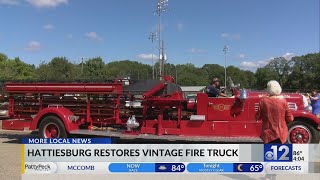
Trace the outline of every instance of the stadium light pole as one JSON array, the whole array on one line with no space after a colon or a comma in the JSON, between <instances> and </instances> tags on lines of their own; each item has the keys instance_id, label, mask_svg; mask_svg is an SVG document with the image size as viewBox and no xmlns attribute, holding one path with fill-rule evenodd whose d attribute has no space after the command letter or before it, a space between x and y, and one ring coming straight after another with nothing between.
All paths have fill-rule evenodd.
<instances>
[{"instance_id":1,"label":"stadium light pole","mask_svg":"<svg viewBox=\"0 0 320 180\"><path fill-rule=\"evenodd\" d=\"M87 58L86 57L82 57L80 58L81 64L81 77L83 75L84 67L84 62L85 62Z\"/></svg>"},{"instance_id":2,"label":"stadium light pole","mask_svg":"<svg viewBox=\"0 0 320 180\"><path fill-rule=\"evenodd\" d=\"M176 75L175 73L176 77L176 84L178 84L178 75L177 70L178 72L177 67L177 65L175 65L175 71Z\"/></svg>"},{"instance_id":3,"label":"stadium light pole","mask_svg":"<svg viewBox=\"0 0 320 180\"><path fill-rule=\"evenodd\" d=\"M227 88L227 68L226 64L227 58L227 53L229 53L229 46L225 45L223 50L225 55L225 81L224 86L225 84L225 91Z\"/></svg>"},{"instance_id":4,"label":"stadium light pole","mask_svg":"<svg viewBox=\"0 0 320 180\"><path fill-rule=\"evenodd\" d=\"M168 5L168 1L170 0L157 0L157 8L156 13L158 14L159 18L158 36L159 38L159 59L160 73L159 71L160 75L160 79L163 79L161 78L163 71L163 64L164 58L162 51L163 51L161 43L162 43L161 36L161 21L162 23L161 14L165 12L166 12Z\"/></svg>"},{"instance_id":5,"label":"stadium light pole","mask_svg":"<svg viewBox=\"0 0 320 180\"><path fill-rule=\"evenodd\" d=\"M154 80L155 78L155 72L154 57L154 44L153 46L154 42L154 41L157 35L157 33L151 32L149 38L151 40L152 44L152 76Z\"/></svg>"}]
</instances>

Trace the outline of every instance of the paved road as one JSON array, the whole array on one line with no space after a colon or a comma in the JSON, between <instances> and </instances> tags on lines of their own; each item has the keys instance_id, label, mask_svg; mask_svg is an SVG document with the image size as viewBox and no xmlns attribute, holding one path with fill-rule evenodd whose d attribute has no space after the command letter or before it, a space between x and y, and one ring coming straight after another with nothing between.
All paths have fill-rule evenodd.
<instances>
[{"instance_id":1,"label":"paved road","mask_svg":"<svg viewBox=\"0 0 320 180\"><path fill-rule=\"evenodd\" d=\"M13 132L1 131L0 129L0 179L5 180L13 180L20 179L21 173L21 146L19 143L21 138L24 137L30 137L35 136L24 132Z\"/></svg>"}]
</instances>

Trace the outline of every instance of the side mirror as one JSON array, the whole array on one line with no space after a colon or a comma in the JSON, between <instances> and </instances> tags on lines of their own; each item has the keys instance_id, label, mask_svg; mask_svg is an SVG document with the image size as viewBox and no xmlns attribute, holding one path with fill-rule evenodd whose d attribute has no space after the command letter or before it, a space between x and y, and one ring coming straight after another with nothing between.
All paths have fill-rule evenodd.
<instances>
[{"instance_id":1,"label":"side mirror","mask_svg":"<svg viewBox=\"0 0 320 180\"><path fill-rule=\"evenodd\" d=\"M244 89L243 88L240 92L240 94L239 99L243 101L247 99L248 99L248 95L246 90Z\"/></svg>"},{"instance_id":2,"label":"side mirror","mask_svg":"<svg viewBox=\"0 0 320 180\"><path fill-rule=\"evenodd\" d=\"M241 102L241 111L243 112L244 111L244 107L246 99L248 99L248 95L246 90L244 89L243 88L240 92L240 94L239 98Z\"/></svg>"}]
</instances>

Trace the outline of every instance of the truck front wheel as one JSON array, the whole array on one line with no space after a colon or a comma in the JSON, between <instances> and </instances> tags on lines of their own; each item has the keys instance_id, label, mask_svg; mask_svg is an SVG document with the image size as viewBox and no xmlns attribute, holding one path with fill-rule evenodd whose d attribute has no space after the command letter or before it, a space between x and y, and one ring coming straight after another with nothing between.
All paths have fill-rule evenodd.
<instances>
[{"instance_id":1,"label":"truck front wheel","mask_svg":"<svg viewBox=\"0 0 320 180\"><path fill-rule=\"evenodd\" d=\"M39 137L42 138L67 138L67 133L63 123L58 117L54 116L46 116L41 122L39 126Z\"/></svg>"},{"instance_id":2,"label":"truck front wheel","mask_svg":"<svg viewBox=\"0 0 320 180\"><path fill-rule=\"evenodd\" d=\"M319 134L317 130L312 126L309 124L305 122L299 121L293 121L295 122L291 122L288 126L288 143L292 143L293 144L297 143L298 144L315 143L319 143Z\"/></svg>"}]
</instances>

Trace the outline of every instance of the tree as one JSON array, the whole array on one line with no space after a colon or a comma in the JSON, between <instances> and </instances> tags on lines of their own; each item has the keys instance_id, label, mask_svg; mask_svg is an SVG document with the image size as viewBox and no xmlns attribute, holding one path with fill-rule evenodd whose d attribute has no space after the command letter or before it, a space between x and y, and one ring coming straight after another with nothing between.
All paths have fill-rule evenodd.
<instances>
[{"instance_id":1,"label":"tree","mask_svg":"<svg viewBox=\"0 0 320 180\"><path fill-rule=\"evenodd\" d=\"M287 60L283 57L277 57L279 58L275 58L268 63L265 67L266 69L267 67L270 71L275 73L276 77L277 78L273 80L277 80L281 85L284 85L286 82L289 71L289 61Z\"/></svg>"},{"instance_id":2,"label":"tree","mask_svg":"<svg viewBox=\"0 0 320 180\"><path fill-rule=\"evenodd\" d=\"M278 78L277 74L273 73L275 72L273 71L269 68L264 67L262 68L258 68L255 74L256 80L257 84L256 82L256 87L259 89L265 89L267 84L270 80L274 80Z\"/></svg>"},{"instance_id":3,"label":"tree","mask_svg":"<svg viewBox=\"0 0 320 180\"><path fill-rule=\"evenodd\" d=\"M189 64L179 65L176 66L178 74L178 79L179 85L184 86L204 86L208 85L208 73L200 68L195 67L193 64L187 63Z\"/></svg>"},{"instance_id":4,"label":"tree","mask_svg":"<svg viewBox=\"0 0 320 180\"><path fill-rule=\"evenodd\" d=\"M244 71L238 68L233 66L229 66L228 68L227 66L227 77L231 77L234 83L237 84L239 83L240 84L242 88L253 88L255 87L256 79L254 73L249 71ZM228 83L227 81L227 85L229 85Z\"/></svg>"},{"instance_id":5,"label":"tree","mask_svg":"<svg viewBox=\"0 0 320 180\"><path fill-rule=\"evenodd\" d=\"M129 77L132 79L136 80L140 80L151 79L152 77L152 67L149 65L143 64L139 62L126 60L124 61L117 61L111 62L106 65L107 77L110 79L122 78Z\"/></svg>"},{"instance_id":6,"label":"tree","mask_svg":"<svg viewBox=\"0 0 320 180\"><path fill-rule=\"evenodd\" d=\"M81 69L81 71L79 72L81 79L94 79L105 80L107 75L106 70L105 64L100 56L99 57L90 59L87 61L80 64L79 65L78 69Z\"/></svg>"},{"instance_id":7,"label":"tree","mask_svg":"<svg viewBox=\"0 0 320 180\"><path fill-rule=\"evenodd\" d=\"M37 68L33 65L22 62L19 57L10 60L5 54L0 53L0 80L20 80L63 81L72 81L82 79L95 81L96 80L113 80L119 78L124 78L129 77L134 80L144 80L152 78L152 66L138 62L128 60L118 61L114 61L106 64L101 57L93 58L85 62L78 64L71 63L64 57L56 57L47 63L42 62ZM250 71L245 71L233 66L227 67L227 76L232 78L235 84L240 83L242 88L253 88L264 89L268 81L273 80L279 81L285 91L294 91L298 89L309 91L312 89L316 89L320 90L320 75L320 53L314 53L292 58L293 59L289 61L282 57L276 58L272 60L264 67L260 68L254 73ZM178 84L182 86L205 86L212 82L212 79L216 77L220 79L222 87L224 84L224 67L217 64L206 64L201 68L189 63L176 65L172 64L165 64L165 75L170 75L177 79ZM159 64L155 63L156 72L159 72ZM156 74L156 80L160 76Z\"/></svg>"},{"instance_id":8,"label":"tree","mask_svg":"<svg viewBox=\"0 0 320 180\"><path fill-rule=\"evenodd\" d=\"M242 84L242 87L247 88L257 88L256 86L257 80L255 75L256 74L251 71L242 71L243 75L245 78L246 82ZM242 83L241 80L240 83Z\"/></svg>"},{"instance_id":9,"label":"tree","mask_svg":"<svg viewBox=\"0 0 320 180\"><path fill-rule=\"evenodd\" d=\"M217 64L205 64L202 68L202 70L206 71L206 72L208 75L207 83L212 83L212 79L215 78L220 78L218 79L223 80L224 78L224 67L221 66Z\"/></svg>"},{"instance_id":10,"label":"tree","mask_svg":"<svg viewBox=\"0 0 320 180\"><path fill-rule=\"evenodd\" d=\"M1 68L0 75L0 79L3 80L31 80L36 79L35 67L36 66L27 64L22 61L21 61L19 57L17 57L13 59L9 59L0 62L0 70Z\"/></svg>"},{"instance_id":11,"label":"tree","mask_svg":"<svg viewBox=\"0 0 320 180\"><path fill-rule=\"evenodd\" d=\"M48 63L41 63L38 69L37 70L38 78L39 80L56 81L66 81L75 80L78 75L79 71L79 70L76 65L75 65L71 63L64 57L55 57Z\"/></svg>"},{"instance_id":12,"label":"tree","mask_svg":"<svg viewBox=\"0 0 320 180\"><path fill-rule=\"evenodd\" d=\"M320 78L320 53L315 53L317 54L308 54L303 56L297 57L292 58L291 63L290 61L290 66L288 78L288 83L285 85L291 89L296 89L294 90L301 89L306 91L310 91L312 89L320 89L320 85L315 82L319 82Z\"/></svg>"},{"instance_id":13,"label":"tree","mask_svg":"<svg viewBox=\"0 0 320 180\"><path fill-rule=\"evenodd\" d=\"M4 54L0 53L0 62L2 62L8 60L8 57Z\"/></svg>"}]
</instances>

